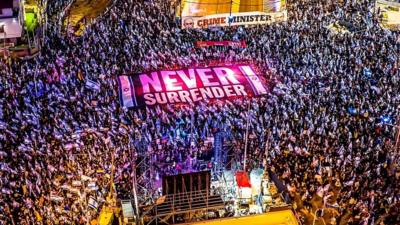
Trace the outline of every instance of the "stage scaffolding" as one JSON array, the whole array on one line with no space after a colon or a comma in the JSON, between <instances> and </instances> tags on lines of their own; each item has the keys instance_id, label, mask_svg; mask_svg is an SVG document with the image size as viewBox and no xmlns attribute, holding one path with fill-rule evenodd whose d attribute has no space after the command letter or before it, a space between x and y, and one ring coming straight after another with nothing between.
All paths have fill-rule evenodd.
<instances>
[{"instance_id":1,"label":"stage scaffolding","mask_svg":"<svg viewBox=\"0 0 400 225\"><path fill-rule=\"evenodd\" d=\"M237 191L234 187L234 182L232 178L237 170L243 170L245 161L243 161L242 155L237 152L243 146L238 146L235 140L241 137L235 137L222 123L218 123L215 127L218 131L213 134L214 140L213 144L214 154L213 164L211 178L211 185L208 185L207 189L200 190L196 190L184 188L184 191L180 193L162 195L159 191L156 179L156 171L158 166L154 160L154 152L148 148L149 144L146 139L142 138L134 144L136 151L135 159L136 177L134 184L134 190L137 190L137 203L132 205L139 211L137 224L162 224L187 223L209 219L209 217L216 218L222 217L234 211L231 207L236 207L234 201ZM248 111L246 125L246 134L244 138L250 147L256 137L249 137L248 131L248 123L251 115ZM269 148L268 139L265 144L265 156L268 157L267 150ZM268 134L266 133L258 138L267 139ZM247 167L251 170L252 166ZM189 184L192 185L192 179Z\"/></svg>"},{"instance_id":2,"label":"stage scaffolding","mask_svg":"<svg viewBox=\"0 0 400 225\"><path fill-rule=\"evenodd\" d=\"M137 152L136 161L137 178L136 181L137 196L139 201L138 207L141 212L140 218L140 224L172 224L184 220L184 222L197 221L208 219L209 215L218 215L219 211L224 212L226 199L224 195L227 190L220 188L216 191L210 191L209 184L206 190L186 191L183 193L172 194L160 196L154 184L155 178L155 168L152 159L153 151L146 151L145 142L140 145L136 145ZM223 182L224 180L223 171L228 168L231 169L235 159L232 153L233 143L228 140L226 132L220 132L219 154L220 154L218 170L213 170L214 177L214 181ZM186 186L184 190L190 190Z\"/></svg>"},{"instance_id":3,"label":"stage scaffolding","mask_svg":"<svg viewBox=\"0 0 400 225\"><path fill-rule=\"evenodd\" d=\"M152 152L139 152L137 161L136 168L138 171L137 179L136 183L137 187L139 201L141 206L142 205L151 204L155 202L155 198L158 197L156 187L155 189L154 184L153 182L155 178L154 167L152 160Z\"/></svg>"},{"instance_id":4,"label":"stage scaffolding","mask_svg":"<svg viewBox=\"0 0 400 225\"><path fill-rule=\"evenodd\" d=\"M219 211L225 208L224 200L223 202L221 195L217 194L210 194L209 190L204 190L166 195L157 204L153 206L149 209L147 209L146 214L143 215L143 220L144 224L174 224L178 222L183 222L187 223L195 221L207 220L210 213L217 215ZM152 217L145 217L149 215Z\"/></svg>"}]
</instances>

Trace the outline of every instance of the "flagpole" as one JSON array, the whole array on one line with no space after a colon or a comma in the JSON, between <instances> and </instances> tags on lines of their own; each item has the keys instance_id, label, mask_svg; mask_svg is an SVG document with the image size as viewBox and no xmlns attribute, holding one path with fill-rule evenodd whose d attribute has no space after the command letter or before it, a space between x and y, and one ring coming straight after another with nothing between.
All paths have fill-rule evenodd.
<instances>
[{"instance_id":1,"label":"flagpole","mask_svg":"<svg viewBox=\"0 0 400 225\"><path fill-rule=\"evenodd\" d=\"M248 106L246 122L246 126L245 139L245 143L244 156L244 160L243 164L244 164L243 170L246 172L247 156L247 149L248 139L249 123L250 104L250 100L249 98Z\"/></svg>"},{"instance_id":2,"label":"flagpole","mask_svg":"<svg viewBox=\"0 0 400 225\"><path fill-rule=\"evenodd\" d=\"M192 145L191 147L193 140L193 132L194 124L193 126L194 116L194 112L191 112L191 125L190 138L190 142L189 140L190 144L189 142L190 148L190 153L192 153Z\"/></svg>"},{"instance_id":3,"label":"flagpole","mask_svg":"<svg viewBox=\"0 0 400 225\"><path fill-rule=\"evenodd\" d=\"M38 65L37 63L36 68L34 74L34 82L35 94L36 96L35 97L39 96L36 94L38 93L37 86L37 81L36 80L38 68L39 63Z\"/></svg>"},{"instance_id":4,"label":"flagpole","mask_svg":"<svg viewBox=\"0 0 400 225\"><path fill-rule=\"evenodd\" d=\"M111 158L112 162L111 171L111 175L110 190L110 195L109 193L110 200L112 198L114 189L113 187L115 174L115 147L114 147L111 154L112 154ZM106 145L106 148L108 152L109 150L108 145Z\"/></svg>"},{"instance_id":5,"label":"flagpole","mask_svg":"<svg viewBox=\"0 0 400 225\"><path fill-rule=\"evenodd\" d=\"M397 128L397 134L398 132L395 145L395 151L397 152L399 150L400 136L400 125L398 125Z\"/></svg>"},{"instance_id":6,"label":"flagpole","mask_svg":"<svg viewBox=\"0 0 400 225\"><path fill-rule=\"evenodd\" d=\"M400 114L397 119L397 125L396 123L397 133L397 137L395 143L395 152L399 151L398 150L398 146L400 139Z\"/></svg>"}]
</instances>

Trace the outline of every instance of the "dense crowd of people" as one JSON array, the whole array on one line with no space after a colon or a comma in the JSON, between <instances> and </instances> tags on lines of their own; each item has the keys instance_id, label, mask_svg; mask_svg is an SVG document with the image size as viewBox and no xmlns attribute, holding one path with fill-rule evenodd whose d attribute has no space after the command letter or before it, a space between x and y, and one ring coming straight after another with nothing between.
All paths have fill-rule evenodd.
<instances>
[{"instance_id":1,"label":"dense crowd of people","mask_svg":"<svg viewBox=\"0 0 400 225\"><path fill-rule=\"evenodd\" d=\"M138 181L159 180L162 175L202 169L201 161L213 161L213 141L220 135L234 146L238 167L242 167L246 122L249 121L248 170L265 165L283 180L294 202L294 207L306 224L312 224L316 214L316 224L400 224L399 153L395 147L396 127L389 125L399 123L400 95L400 36L398 31L382 29L379 24L379 12L374 10L374 0L319 1L311 0L288 1L288 22L248 27L234 27L198 30L182 30L169 1L155 0L115 0L113 7L87 27L82 37L57 32L59 29L48 29L40 55L30 61L9 60L0 61L0 224L85 224L97 217L113 182L121 198L131 197L133 168L139 160L149 156L150 172L144 169ZM226 102L205 102L185 107L168 106L134 110L121 107L118 98L116 76L120 74L190 66L243 61L252 61L268 83L269 94L257 99L239 99ZM245 40L248 46L244 49L225 47L196 48L194 42L201 40ZM69 1L48 0L50 15L56 15ZM326 27L338 20L349 27L349 33L335 33ZM85 84L88 80L98 83L98 89ZM214 164L206 164L207 168L212 169Z\"/></svg>"}]
</instances>

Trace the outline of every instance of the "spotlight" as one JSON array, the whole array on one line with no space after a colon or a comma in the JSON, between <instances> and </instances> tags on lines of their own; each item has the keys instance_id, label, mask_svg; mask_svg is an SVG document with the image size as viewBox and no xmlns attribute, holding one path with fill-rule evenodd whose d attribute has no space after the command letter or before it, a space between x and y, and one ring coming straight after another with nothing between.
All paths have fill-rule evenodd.
<instances>
[{"instance_id":1,"label":"spotlight","mask_svg":"<svg viewBox=\"0 0 400 225\"><path fill-rule=\"evenodd\" d=\"M391 117L387 115L384 115L380 117L381 121L381 123L386 124L390 124L392 120L392 118Z\"/></svg>"},{"instance_id":2,"label":"spotlight","mask_svg":"<svg viewBox=\"0 0 400 225\"><path fill-rule=\"evenodd\" d=\"M372 77L372 73L371 69L367 68L364 68L363 73L365 77L370 78Z\"/></svg>"},{"instance_id":3,"label":"spotlight","mask_svg":"<svg viewBox=\"0 0 400 225\"><path fill-rule=\"evenodd\" d=\"M357 111L353 106L349 106L351 107L348 107L348 111L351 115L355 115L357 112Z\"/></svg>"}]
</instances>

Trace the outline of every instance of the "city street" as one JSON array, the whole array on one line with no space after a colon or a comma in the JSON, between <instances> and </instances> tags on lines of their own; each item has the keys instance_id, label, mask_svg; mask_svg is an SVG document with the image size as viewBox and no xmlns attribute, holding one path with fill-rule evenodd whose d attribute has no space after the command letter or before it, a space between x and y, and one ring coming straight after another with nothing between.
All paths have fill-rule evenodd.
<instances>
[{"instance_id":1,"label":"city street","mask_svg":"<svg viewBox=\"0 0 400 225\"><path fill-rule=\"evenodd\" d=\"M85 27L85 23L90 23L91 19L98 17L101 13L105 11L107 7L111 4L112 0L75 0L72 5L69 12L65 19L64 24L68 25L68 30L73 31L77 35L81 35Z\"/></svg>"}]
</instances>

